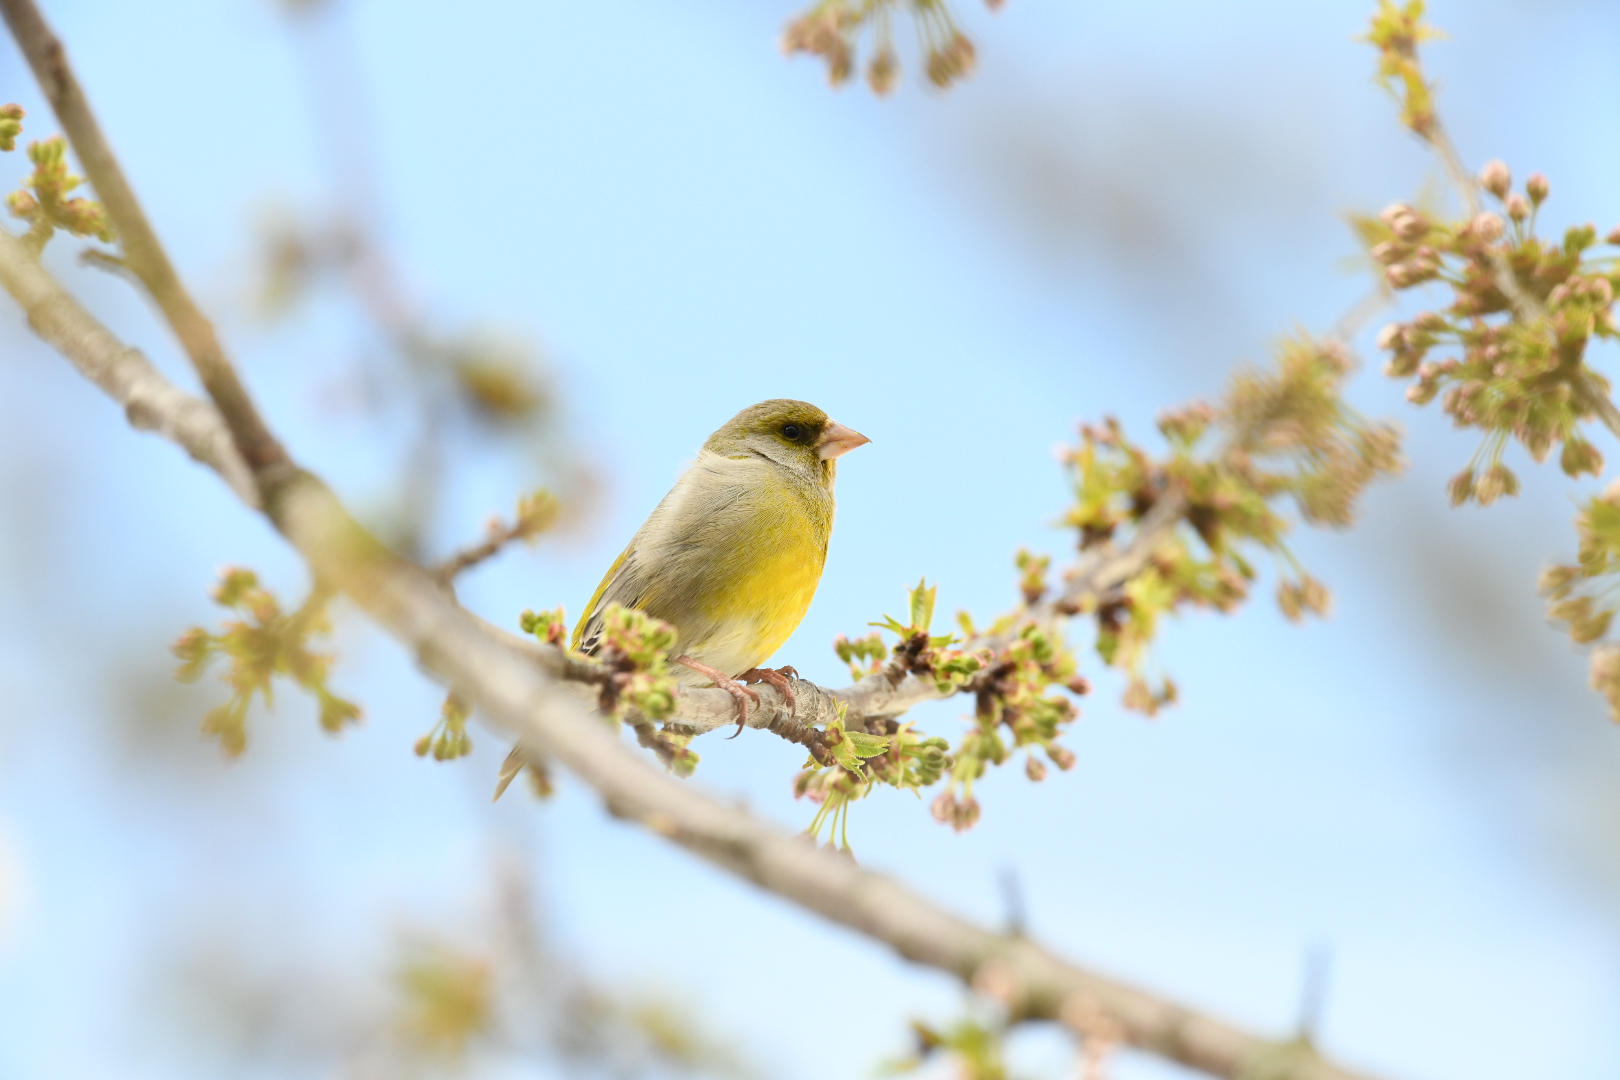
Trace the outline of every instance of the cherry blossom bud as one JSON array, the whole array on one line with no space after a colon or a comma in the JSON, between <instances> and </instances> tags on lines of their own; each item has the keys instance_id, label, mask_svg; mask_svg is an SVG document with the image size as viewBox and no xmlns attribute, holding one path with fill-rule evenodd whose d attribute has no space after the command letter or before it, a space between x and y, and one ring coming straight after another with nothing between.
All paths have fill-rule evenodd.
<instances>
[{"instance_id":1,"label":"cherry blossom bud","mask_svg":"<svg viewBox=\"0 0 1620 1080\"><path fill-rule=\"evenodd\" d=\"M1549 181L1545 175L1538 172L1529 177L1525 185L1525 191L1534 206L1539 206L1549 195Z\"/></svg>"},{"instance_id":2,"label":"cherry blossom bud","mask_svg":"<svg viewBox=\"0 0 1620 1080\"><path fill-rule=\"evenodd\" d=\"M898 81L899 71L898 59L892 50L885 49L877 54L870 62L867 73L868 82L875 95L884 96L891 92Z\"/></svg>"},{"instance_id":3,"label":"cherry blossom bud","mask_svg":"<svg viewBox=\"0 0 1620 1080\"><path fill-rule=\"evenodd\" d=\"M1412 241L1418 240L1427 234L1431 227L1427 220L1415 212L1409 211L1404 215L1400 216L1393 227L1398 236L1405 240Z\"/></svg>"},{"instance_id":4,"label":"cherry blossom bud","mask_svg":"<svg viewBox=\"0 0 1620 1080\"><path fill-rule=\"evenodd\" d=\"M1474 494L1474 474L1472 469L1468 469L1454 476L1448 485L1447 489L1449 501L1452 506L1459 506L1466 502Z\"/></svg>"},{"instance_id":5,"label":"cherry blossom bud","mask_svg":"<svg viewBox=\"0 0 1620 1080\"><path fill-rule=\"evenodd\" d=\"M1498 214L1487 212L1476 216L1471 223L1471 228L1474 234L1487 243L1496 241L1502 235L1504 228L1504 223Z\"/></svg>"},{"instance_id":6,"label":"cherry blossom bud","mask_svg":"<svg viewBox=\"0 0 1620 1080\"><path fill-rule=\"evenodd\" d=\"M1620 646L1610 644L1600 646L1593 652L1590 669L1590 683L1593 689L1603 694L1610 704L1611 718L1620 721Z\"/></svg>"},{"instance_id":7,"label":"cherry blossom bud","mask_svg":"<svg viewBox=\"0 0 1620 1080\"><path fill-rule=\"evenodd\" d=\"M1407 256L1410 249L1408 245L1397 241L1385 241L1376 245L1371 249L1370 253L1375 260L1386 266L1399 261Z\"/></svg>"},{"instance_id":8,"label":"cherry blossom bud","mask_svg":"<svg viewBox=\"0 0 1620 1080\"><path fill-rule=\"evenodd\" d=\"M1506 201L1505 207L1511 219L1518 223L1524 221L1529 215L1530 207L1524 197L1518 194L1513 194Z\"/></svg>"},{"instance_id":9,"label":"cherry blossom bud","mask_svg":"<svg viewBox=\"0 0 1620 1080\"><path fill-rule=\"evenodd\" d=\"M1505 163L1500 160L1491 160L1479 174L1479 182L1484 189L1499 199L1504 199L1511 186L1511 174Z\"/></svg>"},{"instance_id":10,"label":"cherry blossom bud","mask_svg":"<svg viewBox=\"0 0 1620 1080\"><path fill-rule=\"evenodd\" d=\"M1387 351L1396 347L1400 342L1405 330L1405 325L1398 323L1390 323L1381 329L1377 337L1376 344L1379 349Z\"/></svg>"}]
</instances>

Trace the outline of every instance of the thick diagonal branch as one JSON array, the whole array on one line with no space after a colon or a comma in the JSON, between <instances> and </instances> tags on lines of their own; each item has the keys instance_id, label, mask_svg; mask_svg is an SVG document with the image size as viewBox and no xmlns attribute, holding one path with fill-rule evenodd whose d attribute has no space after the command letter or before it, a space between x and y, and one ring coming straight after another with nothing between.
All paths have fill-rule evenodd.
<instances>
[{"instance_id":1,"label":"thick diagonal branch","mask_svg":"<svg viewBox=\"0 0 1620 1080\"><path fill-rule=\"evenodd\" d=\"M202 383L224 419L243 460L253 474L288 465L287 454L265 424L224 353L213 326L189 294L150 225L107 140L68 61L64 48L31 0L0 0L0 12L57 116L84 171L106 210L124 250L124 264L144 285L178 337Z\"/></svg>"}]
</instances>

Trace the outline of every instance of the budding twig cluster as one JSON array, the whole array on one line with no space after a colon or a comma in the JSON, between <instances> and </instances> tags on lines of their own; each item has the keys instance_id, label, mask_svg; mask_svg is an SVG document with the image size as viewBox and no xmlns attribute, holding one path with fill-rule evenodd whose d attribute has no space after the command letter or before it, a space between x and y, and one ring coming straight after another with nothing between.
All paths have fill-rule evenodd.
<instances>
[{"instance_id":1,"label":"budding twig cluster","mask_svg":"<svg viewBox=\"0 0 1620 1080\"><path fill-rule=\"evenodd\" d=\"M285 615L277 598L260 584L254 571L227 567L211 595L216 603L243 616L226 623L221 634L211 634L199 626L188 631L172 645L172 652L182 663L176 674L184 682L196 681L216 658L224 658L228 665L222 679L233 690L230 701L206 713L201 730L219 740L227 755L238 756L247 748L246 715L255 695L261 696L267 706L273 705L273 681L278 676L290 679L317 699L320 727L333 735L361 718L360 707L332 693L326 684L333 657L311 651L310 638L330 633L327 607L332 594L317 585L300 609Z\"/></svg>"},{"instance_id":2,"label":"budding twig cluster","mask_svg":"<svg viewBox=\"0 0 1620 1080\"><path fill-rule=\"evenodd\" d=\"M1399 203L1358 223L1392 290L1401 291L1432 282L1449 290L1446 306L1385 327L1377 343L1391 356L1384 371L1394 378L1416 378L1406 397L1421 406L1437 398L1457 426L1477 428L1486 436L1474 463L1451 481L1450 494L1454 505L1472 499L1484 504L1518 492L1518 480L1500 459L1507 441L1518 440L1539 463L1561 446L1560 465L1571 476L1602 471L1602 456L1582 435L1578 426L1596 415L1595 395L1608 396L1608 382L1585 363L1591 340L1618 337L1613 304L1620 274L1614 257L1592 258L1587 253L1598 241L1592 225L1570 227L1558 243L1536 235L1536 215L1550 194L1547 179L1537 173L1515 194L1507 165L1494 160L1480 173L1478 185L1502 206L1510 225L1497 212L1483 212L1459 224L1440 224Z\"/></svg>"},{"instance_id":3,"label":"budding twig cluster","mask_svg":"<svg viewBox=\"0 0 1620 1080\"><path fill-rule=\"evenodd\" d=\"M66 159L67 143L60 135L50 139L30 142L26 153L35 167L21 188L7 196L6 202L12 216L29 223L28 243L37 251L41 251L58 227L76 236L91 237L110 244L115 238L111 223L100 203L81 197L67 197L84 182L68 170ZM0 151L12 151L25 114L19 105L0 105Z\"/></svg>"},{"instance_id":4,"label":"budding twig cluster","mask_svg":"<svg viewBox=\"0 0 1620 1080\"><path fill-rule=\"evenodd\" d=\"M866 80L875 94L886 95L897 86L902 68L893 40L893 23L895 8L907 12L917 27L925 75L934 86L944 89L971 74L977 60L973 43L958 29L947 0L822 0L787 26L783 38L783 50L789 54L804 53L821 57L827 66L829 81L836 86L846 83L856 71L859 38L870 29L875 43L865 68ZM985 0L989 9L999 9L1003 0Z\"/></svg>"}]
</instances>

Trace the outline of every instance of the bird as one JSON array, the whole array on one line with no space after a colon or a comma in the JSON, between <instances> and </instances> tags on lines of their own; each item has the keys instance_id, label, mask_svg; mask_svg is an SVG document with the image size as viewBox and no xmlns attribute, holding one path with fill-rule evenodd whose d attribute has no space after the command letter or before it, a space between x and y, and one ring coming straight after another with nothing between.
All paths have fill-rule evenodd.
<instances>
[{"instance_id":1,"label":"bird","mask_svg":"<svg viewBox=\"0 0 1620 1080\"><path fill-rule=\"evenodd\" d=\"M747 685L764 681L781 689L791 713L797 706L789 675L797 677L795 669L761 667L792 634L809 608L823 572L834 518L834 485L838 458L871 441L804 400L772 399L745 408L715 431L605 574L573 631L570 648L591 656L601 648L604 611L615 603L670 623L677 636L671 655L678 682L690 686L713 685L729 692L737 704L739 735L759 694ZM496 798L526 762L519 746L503 766Z\"/></svg>"}]
</instances>

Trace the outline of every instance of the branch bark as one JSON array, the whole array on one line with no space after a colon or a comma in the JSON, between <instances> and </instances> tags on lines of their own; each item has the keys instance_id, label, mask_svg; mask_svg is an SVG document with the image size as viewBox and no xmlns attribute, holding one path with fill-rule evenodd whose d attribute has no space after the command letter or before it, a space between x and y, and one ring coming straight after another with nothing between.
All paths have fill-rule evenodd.
<instances>
[{"instance_id":1,"label":"branch bark","mask_svg":"<svg viewBox=\"0 0 1620 1080\"><path fill-rule=\"evenodd\" d=\"M206 390L222 415L242 457L252 474L289 464L287 454L268 429L222 349L215 330L186 289L157 238L106 139L68 61L66 52L32 0L0 0L0 12L57 116L95 192L105 206L124 249L125 265L140 279L178 337Z\"/></svg>"}]
</instances>

